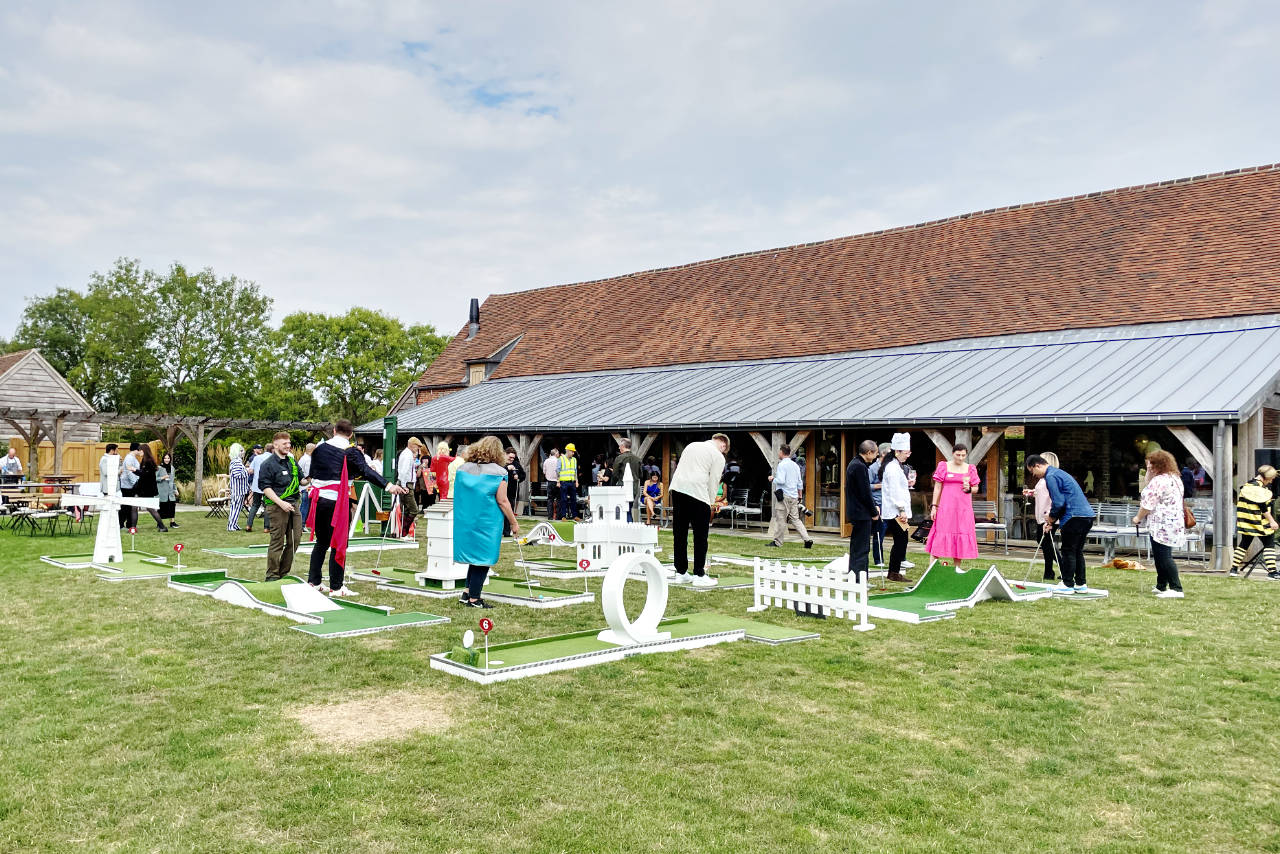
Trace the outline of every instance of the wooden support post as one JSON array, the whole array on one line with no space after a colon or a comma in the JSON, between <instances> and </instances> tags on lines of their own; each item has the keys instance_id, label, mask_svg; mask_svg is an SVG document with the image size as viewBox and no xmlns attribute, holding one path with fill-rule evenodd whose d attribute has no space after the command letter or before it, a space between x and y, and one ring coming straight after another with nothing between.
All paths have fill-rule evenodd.
<instances>
[{"instance_id":1,"label":"wooden support post","mask_svg":"<svg viewBox=\"0 0 1280 854\"><path fill-rule=\"evenodd\" d=\"M1185 426L1172 426L1168 428L1193 458L1208 472L1216 472L1214 456L1213 451L1203 444L1190 428Z\"/></svg>"},{"instance_id":2,"label":"wooden support post","mask_svg":"<svg viewBox=\"0 0 1280 854\"><path fill-rule=\"evenodd\" d=\"M968 458L969 463L976 466L980 465L991 449L994 448L1006 429L1000 426L999 428L990 428L971 448Z\"/></svg>"},{"instance_id":3,"label":"wooden support post","mask_svg":"<svg viewBox=\"0 0 1280 854\"><path fill-rule=\"evenodd\" d=\"M950 459L953 452L953 446L950 440L948 440L944 434L937 430L933 429L925 429L924 431L931 440L944 459Z\"/></svg>"},{"instance_id":4,"label":"wooden support post","mask_svg":"<svg viewBox=\"0 0 1280 854\"><path fill-rule=\"evenodd\" d=\"M846 521L847 501L846 491L844 487L845 479L845 472L849 463L849 452L846 431L841 431L838 483L838 499L839 527L842 536L847 537L851 536L851 524Z\"/></svg>"},{"instance_id":5,"label":"wooden support post","mask_svg":"<svg viewBox=\"0 0 1280 854\"><path fill-rule=\"evenodd\" d=\"M54 476L61 476L63 473L63 462L62 457L65 444L66 425L65 422L65 414L55 417L54 433L53 437L54 451Z\"/></svg>"},{"instance_id":6,"label":"wooden support post","mask_svg":"<svg viewBox=\"0 0 1280 854\"><path fill-rule=\"evenodd\" d=\"M662 482L664 485L664 492L669 489L671 473L671 459L670 434L663 434L662 439L661 465L662 475Z\"/></svg>"},{"instance_id":7,"label":"wooden support post","mask_svg":"<svg viewBox=\"0 0 1280 854\"><path fill-rule=\"evenodd\" d=\"M539 446L544 435L540 433L532 436L511 434L507 436L511 446L516 450L518 460L526 473L526 481L520 485L517 495L517 502L528 502L530 498L530 484L533 478L533 474L539 473L540 467L536 464Z\"/></svg>"}]
</instances>

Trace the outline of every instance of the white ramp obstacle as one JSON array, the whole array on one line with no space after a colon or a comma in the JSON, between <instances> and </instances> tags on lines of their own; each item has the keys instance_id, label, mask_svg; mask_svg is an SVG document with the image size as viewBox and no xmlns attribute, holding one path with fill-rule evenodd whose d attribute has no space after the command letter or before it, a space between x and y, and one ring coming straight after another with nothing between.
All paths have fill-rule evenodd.
<instances>
[{"instance_id":1,"label":"white ramp obstacle","mask_svg":"<svg viewBox=\"0 0 1280 854\"><path fill-rule=\"evenodd\" d=\"M868 622L868 587L866 578L855 579L853 575L827 569L780 563L756 558L754 562L754 605L747 610L754 612L764 611L772 605L797 610L811 610L815 607L823 608L822 613L853 621L855 631L874 630L874 624Z\"/></svg>"}]
</instances>

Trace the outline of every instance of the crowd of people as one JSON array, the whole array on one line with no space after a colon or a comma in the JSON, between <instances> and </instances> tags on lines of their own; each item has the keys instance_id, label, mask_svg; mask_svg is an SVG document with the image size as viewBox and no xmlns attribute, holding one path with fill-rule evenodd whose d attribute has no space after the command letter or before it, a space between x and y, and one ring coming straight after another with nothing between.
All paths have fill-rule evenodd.
<instances>
[{"instance_id":1,"label":"crowd of people","mask_svg":"<svg viewBox=\"0 0 1280 854\"><path fill-rule=\"evenodd\" d=\"M279 432L267 446L253 445L249 459L238 442L230 447L228 531L251 530L260 510L269 534L267 579L287 576L305 530L318 541L310 559L308 582L330 596L356 596L345 584L345 530L355 506L352 481L360 477L400 497L399 537L412 537L415 518L436 500L455 500L455 559L471 567L462 605L486 608L479 591L502 537L519 533L520 485L529 479L515 450L491 436L452 451L445 441L432 450L414 436L397 455L390 483L380 472L381 450L369 456L353 438L352 424L339 420L329 441L308 445L296 460L289 433ZM932 562L959 568L978 555L973 499L982 482L962 443L933 469L930 505L924 519L913 519L910 433L894 433L890 442L863 441L845 472L846 519L851 527L848 572L864 576L872 565L886 568L889 581L908 582L907 544L914 524ZM719 432L706 441L689 443L679 455L668 488L653 457L641 460L624 437L613 460L597 454L588 474L582 470L574 443L549 450L540 470L548 486L548 518L580 519L578 488L585 476L599 486L626 483L628 471L635 491L627 519L655 525L669 509L675 542L673 583L707 587L717 583L706 574L708 532L717 512L726 505L737 466L729 458L730 437ZM1033 503L1045 581L1056 582L1057 593L1088 593L1084 548L1096 516L1081 483L1061 468L1054 452L1027 456L1025 496ZM1185 596L1173 554L1186 546L1187 532L1195 523L1186 501L1203 481L1203 471L1189 460L1184 467L1154 442L1147 442L1141 501L1133 525L1146 528L1156 569L1154 594L1165 599ZM1275 497L1277 469L1263 465L1238 493L1232 575L1238 575L1254 540L1268 576L1277 578L1275 539L1278 525L1271 509ZM134 442L123 455L119 484L121 495L158 498L159 509L148 510L161 532L176 527L177 482L171 453L157 461L149 445ZM782 546L788 529L793 527L807 549L813 542L804 523L803 470L784 443L770 481L773 511L768 546ZM118 520L122 528L136 526L139 508L123 507ZM0 474L22 471L12 448L0 464ZM328 584L322 574L326 552L329 556ZM347 482L346 501L338 501L342 482ZM118 447L110 443L105 454L116 455Z\"/></svg>"}]
</instances>

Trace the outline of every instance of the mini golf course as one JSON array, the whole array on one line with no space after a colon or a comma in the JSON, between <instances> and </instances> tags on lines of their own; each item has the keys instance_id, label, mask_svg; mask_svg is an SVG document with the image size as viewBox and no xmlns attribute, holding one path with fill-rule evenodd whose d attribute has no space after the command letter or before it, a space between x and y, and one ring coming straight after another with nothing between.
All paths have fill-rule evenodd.
<instances>
[{"instance_id":1,"label":"mini golf course","mask_svg":"<svg viewBox=\"0 0 1280 854\"><path fill-rule=\"evenodd\" d=\"M327 597L295 577L287 576L282 580L257 582L229 577L225 570L176 573L169 578L169 588L197 594L293 620L299 624L291 628L319 637L346 637L405 627L434 625L449 622L449 618L420 612L391 613L391 607L365 604Z\"/></svg>"},{"instance_id":2,"label":"mini golf course","mask_svg":"<svg viewBox=\"0 0 1280 854\"><path fill-rule=\"evenodd\" d=\"M393 538L384 539L377 537L353 537L348 542L348 552L385 551L408 549L418 549L421 545L417 542L408 542ZM230 559L243 559L266 558L269 543L237 547L226 547L204 548L202 551ZM298 553L310 553L314 546L314 542L304 541L298 545Z\"/></svg>"},{"instance_id":3,"label":"mini golf course","mask_svg":"<svg viewBox=\"0 0 1280 854\"><path fill-rule=\"evenodd\" d=\"M468 649L458 647L451 651L430 656L430 667L476 682L486 684L616 661L636 655L687 649L741 640L777 645L819 638L818 634L715 613L698 613L662 620L657 627L670 634L670 639L623 646L598 640L598 630L489 645L487 655L484 648Z\"/></svg>"},{"instance_id":4,"label":"mini golf course","mask_svg":"<svg viewBox=\"0 0 1280 854\"><path fill-rule=\"evenodd\" d=\"M107 564L93 564L93 552L65 555L40 555L40 561L63 568L80 569L87 568L120 570L125 571L138 570L154 572L156 566L166 564L167 559L161 556L139 551L124 551L122 562Z\"/></svg>"},{"instance_id":5,"label":"mini golf course","mask_svg":"<svg viewBox=\"0 0 1280 854\"><path fill-rule=\"evenodd\" d=\"M868 614L873 617L915 623L930 622L954 617L956 609L963 607L974 607L978 602L990 599L1024 602L1050 597L1051 591L1045 586L1026 585L1026 589L1021 590L1013 588L994 567L957 571L951 566L938 564L929 568L913 588L904 591L868 596Z\"/></svg>"},{"instance_id":6,"label":"mini golf course","mask_svg":"<svg viewBox=\"0 0 1280 854\"><path fill-rule=\"evenodd\" d=\"M547 586L536 580L528 582L521 579L502 577L490 572L484 587L484 598L534 608L551 608L591 602L596 598L593 593ZM355 579L375 582L379 590L443 599L460 597L465 585L459 582L456 586L445 587L443 582L426 577L424 573L410 569L394 568L355 569L350 574Z\"/></svg>"}]
</instances>

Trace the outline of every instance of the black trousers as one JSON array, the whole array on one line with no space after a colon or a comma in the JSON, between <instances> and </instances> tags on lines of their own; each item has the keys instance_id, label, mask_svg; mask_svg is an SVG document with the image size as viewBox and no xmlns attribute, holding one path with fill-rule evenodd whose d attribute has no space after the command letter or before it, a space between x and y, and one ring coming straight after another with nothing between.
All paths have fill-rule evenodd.
<instances>
[{"instance_id":1,"label":"black trousers","mask_svg":"<svg viewBox=\"0 0 1280 854\"><path fill-rule=\"evenodd\" d=\"M547 482L547 520L554 520L558 518L559 488L558 482Z\"/></svg>"},{"instance_id":2,"label":"black trousers","mask_svg":"<svg viewBox=\"0 0 1280 854\"><path fill-rule=\"evenodd\" d=\"M118 512L119 522L119 528L136 527L138 515L138 508L133 506L121 506ZM135 497L135 487L126 488L121 487L120 492L122 497Z\"/></svg>"},{"instance_id":3,"label":"black trousers","mask_svg":"<svg viewBox=\"0 0 1280 854\"><path fill-rule=\"evenodd\" d=\"M570 481L561 481L559 485L560 503L560 518L564 520L572 520L578 517L578 494L577 483Z\"/></svg>"},{"instance_id":4,"label":"black trousers","mask_svg":"<svg viewBox=\"0 0 1280 854\"><path fill-rule=\"evenodd\" d=\"M1161 591L1168 589L1181 592L1182 588L1177 567L1172 555L1172 547L1151 539L1151 548L1156 570L1156 588Z\"/></svg>"},{"instance_id":5,"label":"black trousers","mask_svg":"<svg viewBox=\"0 0 1280 854\"><path fill-rule=\"evenodd\" d=\"M889 554L888 569L888 574L897 574L901 572L901 566L906 557L909 538L908 531L899 524L896 518L887 521L887 533L894 539Z\"/></svg>"},{"instance_id":6,"label":"black trousers","mask_svg":"<svg viewBox=\"0 0 1280 854\"><path fill-rule=\"evenodd\" d=\"M1040 533L1039 545L1043 554L1044 564L1044 580L1052 580L1055 578L1054 567L1055 562L1054 553L1055 547L1052 530L1045 533L1042 526L1038 529Z\"/></svg>"},{"instance_id":7,"label":"black trousers","mask_svg":"<svg viewBox=\"0 0 1280 854\"><path fill-rule=\"evenodd\" d=\"M329 585L333 590L344 586L345 570L339 565L331 552L331 544L333 532L333 516L336 505L334 500L317 499L315 507L315 540L309 562L308 583L315 585L321 584L325 555L329 554Z\"/></svg>"},{"instance_id":8,"label":"black trousers","mask_svg":"<svg viewBox=\"0 0 1280 854\"><path fill-rule=\"evenodd\" d=\"M865 578L868 571L868 557L870 550L874 528L879 526L879 520L851 520L852 531L850 537L850 545L848 571L854 574L855 580L859 578Z\"/></svg>"},{"instance_id":9,"label":"black trousers","mask_svg":"<svg viewBox=\"0 0 1280 854\"><path fill-rule=\"evenodd\" d=\"M467 597L472 600L481 598L483 585L491 567L485 566L469 565L467 576Z\"/></svg>"},{"instance_id":10,"label":"black trousers","mask_svg":"<svg viewBox=\"0 0 1280 854\"><path fill-rule=\"evenodd\" d=\"M160 502L159 511L161 519L172 520L175 518L176 510L176 501L166 501Z\"/></svg>"},{"instance_id":11,"label":"black trousers","mask_svg":"<svg viewBox=\"0 0 1280 854\"><path fill-rule=\"evenodd\" d=\"M705 576L705 570L711 509L709 505L681 492L670 492L673 516L674 554L673 561L676 572L682 574L688 572L687 537L691 528L694 544L693 575L698 576Z\"/></svg>"},{"instance_id":12,"label":"black trousers","mask_svg":"<svg viewBox=\"0 0 1280 854\"><path fill-rule=\"evenodd\" d=\"M1069 587L1086 585L1086 573L1084 553L1084 547L1087 536L1095 520L1091 517L1074 517L1067 520L1061 527L1061 538L1060 569L1062 583Z\"/></svg>"}]
</instances>

